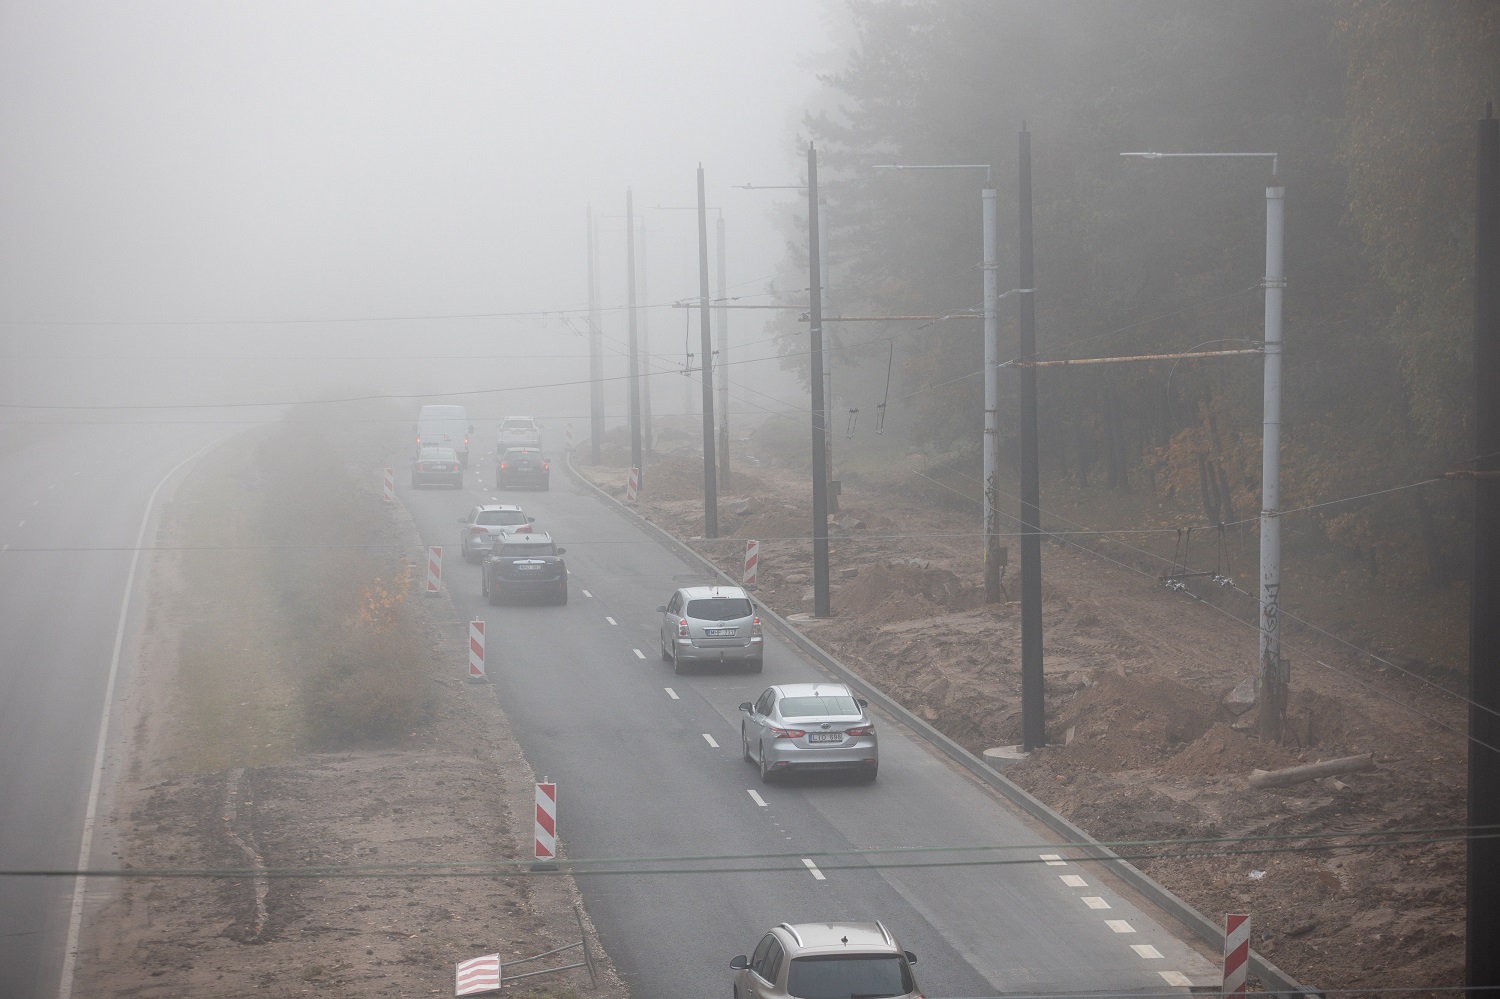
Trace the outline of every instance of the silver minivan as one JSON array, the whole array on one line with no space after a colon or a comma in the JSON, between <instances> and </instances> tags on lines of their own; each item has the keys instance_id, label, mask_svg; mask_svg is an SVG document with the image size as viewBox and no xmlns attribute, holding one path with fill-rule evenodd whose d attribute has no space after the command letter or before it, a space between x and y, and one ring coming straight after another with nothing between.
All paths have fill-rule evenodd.
<instances>
[{"instance_id":1,"label":"silver minivan","mask_svg":"<svg viewBox=\"0 0 1500 999\"><path fill-rule=\"evenodd\" d=\"M763 640L761 622L746 591L737 586L696 586L677 589L666 604L656 608L660 616L659 643L662 660L673 663L676 672L683 673L687 665L737 663L746 665L752 673L763 669Z\"/></svg>"}]
</instances>

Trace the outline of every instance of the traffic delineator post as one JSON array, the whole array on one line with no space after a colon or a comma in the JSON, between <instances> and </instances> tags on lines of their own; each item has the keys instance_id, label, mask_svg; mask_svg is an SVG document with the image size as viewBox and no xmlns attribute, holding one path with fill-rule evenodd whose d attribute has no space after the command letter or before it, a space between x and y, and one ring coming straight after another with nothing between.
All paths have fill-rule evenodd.
<instances>
[{"instance_id":1,"label":"traffic delineator post","mask_svg":"<svg viewBox=\"0 0 1500 999\"><path fill-rule=\"evenodd\" d=\"M1245 996L1247 985L1250 945L1251 917L1247 914L1227 914L1225 918L1225 934L1222 995L1227 996Z\"/></svg>"},{"instance_id":2,"label":"traffic delineator post","mask_svg":"<svg viewBox=\"0 0 1500 999\"><path fill-rule=\"evenodd\" d=\"M758 563L759 542L755 540L747 540L746 545L744 567L742 578L743 585L748 588L752 588L756 586Z\"/></svg>"},{"instance_id":3,"label":"traffic delineator post","mask_svg":"<svg viewBox=\"0 0 1500 999\"><path fill-rule=\"evenodd\" d=\"M556 870L557 790L556 785L545 778L535 785L535 821L533 870Z\"/></svg>"},{"instance_id":4,"label":"traffic delineator post","mask_svg":"<svg viewBox=\"0 0 1500 999\"><path fill-rule=\"evenodd\" d=\"M442 566L442 546L430 546L428 550L428 566L426 586L426 594L430 596L437 595L440 591Z\"/></svg>"},{"instance_id":5,"label":"traffic delineator post","mask_svg":"<svg viewBox=\"0 0 1500 999\"><path fill-rule=\"evenodd\" d=\"M628 475L626 491L626 502L633 503L637 501L640 474L640 469L637 467L631 467Z\"/></svg>"},{"instance_id":6,"label":"traffic delineator post","mask_svg":"<svg viewBox=\"0 0 1500 999\"><path fill-rule=\"evenodd\" d=\"M485 621L477 619L469 622L469 662L468 679L472 682L487 682L487 675L485 657Z\"/></svg>"},{"instance_id":7,"label":"traffic delineator post","mask_svg":"<svg viewBox=\"0 0 1500 999\"><path fill-rule=\"evenodd\" d=\"M574 433L572 423L565 424L565 450L570 451L574 449Z\"/></svg>"},{"instance_id":8,"label":"traffic delineator post","mask_svg":"<svg viewBox=\"0 0 1500 999\"><path fill-rule=\"evenodd\" d=\"M394 502L394 468L384 468L384 487L383 494L386 502Z\"/></svg>"}]
</instances>

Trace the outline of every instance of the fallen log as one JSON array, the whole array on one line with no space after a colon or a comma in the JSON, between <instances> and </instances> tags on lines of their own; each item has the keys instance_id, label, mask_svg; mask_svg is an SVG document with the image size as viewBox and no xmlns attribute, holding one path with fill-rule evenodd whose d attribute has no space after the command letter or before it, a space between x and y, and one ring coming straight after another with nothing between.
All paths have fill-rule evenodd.
<instances>
[{"instance_id":1,"label":"fallen log","mask_svg":"<svg viewBox=\"0 0 1500 999\"><path fill-rule=\"evenodd\" d=\"M1274 771L1253 770L1248 777L1250 785L1257 788L1268 788L1286 786L1333 775L1359 772L1374 769L1373 753L1317 762Z\"/></svg>"}]
</instances>

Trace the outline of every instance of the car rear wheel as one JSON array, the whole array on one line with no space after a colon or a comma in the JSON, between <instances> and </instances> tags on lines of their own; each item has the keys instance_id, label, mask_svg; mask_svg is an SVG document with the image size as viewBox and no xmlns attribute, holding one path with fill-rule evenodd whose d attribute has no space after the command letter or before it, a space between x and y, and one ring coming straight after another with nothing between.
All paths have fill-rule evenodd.
<instances>
[{"instance_id":1,"label":"car rear wheel","mask_svg":"<svg viewBox=\"0 0 1500 999\"><path fill-rule=\"evenodd\" d=\"M664 643L659 639L659 647L660 657L663 662L673 662L673 657Z\"/></svg>"},{"instance_id":2,"label":"car rear wheel","mask_svg":"<svg viewBox=\"0 0 1500 999\"><path fill-rule=\"evenodd\" d=\"M680 675L684 673L687 665L674 653L672 659L674 673Z\"/></svg>"},{"instance_id":3,"label":"car rear wheel","mask_svg":"<svg viewBox=\"0 0 1500 999\"><path fill-rule=\"evenodd\" d=\"M876 780L878 772L878 764L869 764L860 770L859 780L864 783L872 783Z\"/></svg>"},{"instance_id":4,"label":"car rear wheel","mask_svg":"<svg viewBox=\"0 0 1500 999\"><path fill-rule=\"evenodd\" d=\"M565 605L568 603L568 588L566 579L564 579L560 585L557 598L557 603Z\"/></svg>"},{"instance_id":5,"label":"car rear wheel","mask_svg":"<svg viewBox=\"0 0 1500 999\"><path fill-rule=\"evenodd\" d=\"M759 775L762 783L770 783L772 773L765 753L763 741L759 745Z\"/></svg>"},{"instance_id":6,"label":"car rear wheel","mask_svg":"<svg viewBox=\"0 0 1500 999\"><path fill-rule=\"evenodd\" d=\"M755 762L748 747L748 733L742 724L741 734L742 738L742 756L745 761L750 762Z\"/></svg>"},{"instance_id":7,"label":"car rear wheel","mask_svg":"<svg viewBox=\"0 0 1500 999\"><path fill-rule=\"evenodd\" d=\"M748 672L754 673L758 673L762 672L764 664L763 658L756 658L748 661Z\"/></svg>"}]
</instances>

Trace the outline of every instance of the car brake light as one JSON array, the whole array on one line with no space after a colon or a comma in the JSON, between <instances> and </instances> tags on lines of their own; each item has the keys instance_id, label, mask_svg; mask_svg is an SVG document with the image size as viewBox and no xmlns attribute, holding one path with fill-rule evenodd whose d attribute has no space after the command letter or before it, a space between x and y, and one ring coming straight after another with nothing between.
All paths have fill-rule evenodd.
<instances>
[{"instance_id":1,"label":"car brake light","mask_svg":"<svg viewBox=\"0 0 1500 999\"><path fill-rule=\"evenodd\" d=\"M678 626L678 637L689 637L689 627L686 619L680 619Z\"/></svg>"},{"instance_id":2,"label":"car brake light","mask_svg":"<svg viewBox=\"0 0 1500 999\"><path fill-rule=\"evenodd\" d=\"M874 734L874 725L867 725L853 728L847 729L845 734L851 736L868 736Z\"/></svg>"},{"instance_id":3,"label":"car brake light","mask_svg":"<svg viewBox=\"0 0 1500 999\"><path fill-rule=\"evenodd\" d=\"M480 526L475 526L470 528L470 536L487 535L488 533L487 528Z\"/></svg>"},{"instance_id":4,"label":"car brake light","mask_svg":"<svg viewBox=\"0 0 1500 999\"><path fill-rule=\"evenodd\" d=\"M499 466L500 469L504 469L507 467L507 463L503 461L502 461Z\"/></svg>"},{"instance_id":5,"label":"car brake light","mask_svg":"<svg viewBox=\"0 0 1500 999\"><path fill-rule=\"evenodd\" d=\"M761 622L758 616L757 616L752 619L751 632L751 637L760 637L762 634L762 629Z\"/></svg>"},{"instance_id":6,"label":"car brake light","mask_svg":"<svg viewBox=\"0 0 1500 999\"><path fill-rule=\"evenodd\" d=\"M770 731L775 738L799 738L806 735L805 730L777 728L773 726Z\"/></svg>"},{"instance_id":7,"label":"car brake light","mask_svg":"<svg viewBox=\"0 0 1500 999\"><path fill-rule=\"evenodd\" d=\"M544 466L544 471L550 471L550 462L545 462L543 468Z\"/></svg>"}]
</instances>

